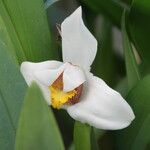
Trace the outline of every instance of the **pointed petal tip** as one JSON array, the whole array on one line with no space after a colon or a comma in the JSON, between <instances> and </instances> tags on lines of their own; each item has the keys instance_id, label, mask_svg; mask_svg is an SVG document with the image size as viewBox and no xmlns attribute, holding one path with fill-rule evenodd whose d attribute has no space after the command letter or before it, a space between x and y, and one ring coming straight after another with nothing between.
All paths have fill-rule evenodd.
<instances>
[{"instance_id":1,"label":"pointed petal tip","mask_svg":"<svg viewBox=\"0 0 150 150\"><path fill-rule=\"evenodd\" d=\"M27 62L22 62L20 67L20 71L23 72L26 68L26 66Z\"/></svg>"},{"instance_id":2,"label":"pointed petal tip","mask_svg":"<svg viewBox=\"0 0 150 150\"><path fill-rule=\"evenodd\" d=\"M33 62L25 61L21 63L20 68L21 73L24 75L24 73L29 72L27 71L32 70L30 68L32 67L33 69L32 64L35 64Z\"/></svg>"},{"instance_id":3,"label":"pointed petal tip","mask_svg":"<svg viewBox=\"0 0 150 150\"><path fill-rule=\"evenodd\" d=\"M125 124L127 125L123 127L125 128L128 127L132 122L135 118L135 114L134 114L133 110L129 104L124 100L125 102L126 108L124 109L124 113L126 113L126 116L124 120L125 121L127 122Z\"/></svg>"},{"instance_id":4,"label":"pointed petal tip","mask_svg":"<svg viewBox=\"0 0 150 150\"><path fill-rule=\"evenodd\" d=\"M33 75L31 73L29 67L30 69L30 62L26 61L25 61L21 63L20 67L20 71L26 82L28 86L30 86L33 80Z\"/></svg>"},{"instance_id":5,"label":"pointed petal tip","mask_svg":"<svg viewBox=\"0 0 150 150\"><path fill-rule=\"evenodd\" d=\"M124 129L131 125L132 121L135 119L135 115L133 118L126 122L127 123L121 124L123 125L117 128L111 129L112 130L119 130Z\"/></svg>"},{"instance_id":6,"label":"pointed petal tip","mask_svg":"<svg viewBox=\"0 0 150 150\"><path fill-rule=\"evenodd\" d=\"M126 121L125 119L123 124L122 122L122 125L120 127L112 129L110 130L119 130L124 129L130 126L133 121L134 121L135 117L135 115L131 107L130 108L130 112L127 113L129 113L128 118Z\"/></svg>"},{"instance_id":7,"label":"pointed petal tip","mask_svg":"<svg viewBox=\"0 0 150 150\"><path fill-rule=\"evenodd\" d=\"M77 13L81 16L82 16L82 7L80 6L74 11Z\"/></svg>"},{"instance_id":8,"label":"pointed petal tip","mask_svg":"<svg viewBox=\"0 0 150 150\"><path fill-rule=\"evenodd\" d=\"M130 113L129 122L129 126L135 118L135 115L131 107L130 108Z\"/></svg>"},{"instance_id":9,"label":"pointed petal tip","mask_svg":"<svg viewBox=\"0 0 150 150\"><path fill-rule=\"evenodd\" d=\"M66 22L66 19L67 21L70 17L77 18L81 18L82 20L82 7L80 5L73 13L66 18L64 20L61 24L61 28L63 28L63 26Z\"/></svg>"}]
</instances>

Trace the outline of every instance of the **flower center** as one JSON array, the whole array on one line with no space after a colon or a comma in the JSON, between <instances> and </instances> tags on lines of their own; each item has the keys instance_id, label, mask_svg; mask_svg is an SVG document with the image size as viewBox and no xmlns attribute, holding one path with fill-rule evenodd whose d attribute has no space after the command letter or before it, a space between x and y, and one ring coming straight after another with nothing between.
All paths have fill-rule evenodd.
<instances>
[{"instance_id":1,"label":"flower center","mask_svg":"<svg viewBox=\"0 0 150 150\"><path fill-rule=\"evenodd\" d=\"M49 89L51 92L51 100L53 108L60 109L64 104L71 105L76 103L80 101L79 100L81 96L83 85L82 83L79 87L78 87L73 90L68 92L64 92L63 89L63 72L53 83L50 87L49 85Z\"/></svg>"}]
</instances>

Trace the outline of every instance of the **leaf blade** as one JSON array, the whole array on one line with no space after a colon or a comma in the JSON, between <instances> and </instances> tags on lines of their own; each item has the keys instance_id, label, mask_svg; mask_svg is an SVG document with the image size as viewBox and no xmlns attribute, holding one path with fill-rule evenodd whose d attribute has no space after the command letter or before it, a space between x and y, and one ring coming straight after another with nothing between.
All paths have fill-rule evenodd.
<instances>
[{"instance_id":1,"label":"leaf blade","mask_svg":"<svg viewBox=\"0 0 150 150\"><path fill-rule=\"evenodd\" d=\"M125 56L125 60L127 75L129 89L130 89L135 86L140 79L140 74L138 70L138 66L134 55L132 47L127 34L125 20L126 15L126 11L124 11L122 17L122 21L121 25L122 29L123 47Z\"/></svg>"},{"instance_id":2,"label":"leaf blade","mask_svg":"<svg viewBox=\"0 0 150 150\"><path fill-rule=\"evenodd\" d=\"M145 63L150 64L150 53L149 49L150 49L149 41L150 27L149 29L150 23L149 19L150 15L150 1L144 0L134 0L131 7L128 19L128 24L131 37L140 56L144 64ZM149 70L149 65L148 68Z\"/></svg>"},{"instance_id":3,"label":"leaf blade","mask_svg":"<svg viewBox=\"0 0 150 150\"><path fill-rule=\"evenodd\" d=\"M149 127L149 123L150 122L146 121L150 113L149 109L150 103L149 99L150 95L150 75L148 75L148 76L139 81L135 88L132 89L129 93L126 99L128 99L128 101L132 108L135 114L135 119L129 127L123 130L117 132L116 136L118 149L121 150L127 150L125 149L132 150L142 150L149 144L150 138L150 133L145 129L148 129L143 127ZM134 147L137 148L135 145L139 145L138 148L139 149L133 149ZM138 141L139 137L142 139L140 142ZM139 132L144 129L146 131ZM141 134L144 132L146 134ZM138 142L140 143L135 143Z\"/></svg>"},{"instance_id":4,"label":"leaf blade","mask_svg":"<svg viewBox=\"0 0 150 150\"><path fill-rule=\"evenodd\" d=\"M52 48L51 37L48 25L46 14L44 7L44 3L43 0L31 0L33 1L27 0L13 0L15 1L9 0L5 0L4 2L3 0L6 9L12 21L17 34L23 48L23 50L26 56L27 60L34 61L40 61L48 59L52 57L53 53L51 53Z\"/></svg>"},{"instance_id":5,"label":"leaf blade","mask_svg":"<svg viewBox=\"0 0 150 150\"><path fill-rule=\"evenodd\" d=\"M8 115L7 114L6 105L5 107L4 101L0 93L0 113L4 115L1 115L0 120L1 125L0 126L0 145L1 149L6 150L8 150L13 149L15 141L15 134L14 129L11 122L10 123L10 119ZM5 130L6 129L8 130Z\"/></svg>"},{"instance_id":6,"label":"leaf blade","mask_svg":"<svg viewBox=\"0 0 150 150\"><path fill-rule=\"evenodd\" d=\"M23 78L20 73L19 68L14 61L14 60L8 52L7 48L8 48L6 44L0 40L0 98L1 107L0 112L1 116L0 123L0 128L1 132L0 137L2 140L0 140L0 145L1 149L3 146L4 150L8 150L13 149L14 145L15 137L15 131L17 127L18 121L19 116L23 100L24 94L26 90L26 85ZM9 127L9 128L6 127L10 126Z\"/></svg>"},{"instance_id":7,"label":"leaf blade","mask_svg":"<svg viewBox=\"0 0 150 150\"><path fill-rule=\"evenodd\" d=\"M63 143L62 143L60 134L53 115L51 111L45 101L40 90L37 86L36 84L32 84L27 93L24 104L21 114L18 128L16 138L16 150L28 150L32 149L41 150L41 149L48 150L53 149L60 150L64 150L64 148Z\"/></svg>"},{"instance_id":8,"label":"leaf blade","mask_svg":"<svg viewBox=\"0 0 150 150\"><path fill-rule=\"evenodd\" d=\"M3 1L0 1L0 21L1 19L0 24L1 28L0 29L0 37L3 41L7 43L7 45L11 45L11 47L7 50L12 50L14 54L13 55L15 54L15 57L17 57L19 63L21 63L26 58L25 55L23 51L23 49L19 40L16 32L13 25L9 15L4 5Z\"/></svg>"},{"instance_id":9,"label":"leaf blade","mask_svg":"<svg viewBox=\"0 0 150 150\"><path fill-rule=\"evenodd\" d=\"M74 139L75 149L78 150L84 149L89 150L91 150L91 144L90 137L91 127L85 124L79 123L81 122L76 121L75 123L74 130Z\"/></svg>"}]
</instances>

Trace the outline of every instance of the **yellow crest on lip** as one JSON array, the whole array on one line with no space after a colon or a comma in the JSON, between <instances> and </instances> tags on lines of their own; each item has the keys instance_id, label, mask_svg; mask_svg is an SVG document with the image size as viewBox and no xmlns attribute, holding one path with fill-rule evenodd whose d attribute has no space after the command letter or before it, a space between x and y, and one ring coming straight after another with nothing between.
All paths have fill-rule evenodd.
<instances>
[{"instance_id":1,"label":"yellow crest on lip","mask_svg":"<svg viewBox=\"0 0 150 150\"><path fill-rule=\"evenodd\" d=\"M51 103L53 107L54 108L59 109L65 104L69 104L71 105L76 103L79 102L79 99L81 95L82 91L82 89L83 85L81 85L73 90L68 92L64 92L63 89L63 73L61 73L59 77L55 80L51 86L49 86L50 94L51 92L50 98L51 96Z\"/></svg>"},{"instance_id":2,"label":"yellow crest on lip","mask_svg":"<svg viewBox=\"0 0 150 150\"><path fill-rule=\"evenodd\" d=\"M71 98L75 96L77 92L75 91L77 90L73 90L69 92L64 92L63 89L63 72L54 82L49 88L51 93L51 103L54 109L55 108L60 109L62 105L63 105L68 102Z\"/></svg>"},{"instance_id":3,"label":"yellow crest on lip","mask_svg":"<svg viewBox=\"0 0 150 150\"><path fill-rule=\"evenodd\" d=\"M64 92L64 91L57 88L56 89L53 85L49 87L49 88L51 92L51 100L53 108L55 108L60 109L62 105L63 105L68 102L71 98L75 96L77 92L75 91L77 90L73 90L69 92Z\"/></svg>"}]
</instances>

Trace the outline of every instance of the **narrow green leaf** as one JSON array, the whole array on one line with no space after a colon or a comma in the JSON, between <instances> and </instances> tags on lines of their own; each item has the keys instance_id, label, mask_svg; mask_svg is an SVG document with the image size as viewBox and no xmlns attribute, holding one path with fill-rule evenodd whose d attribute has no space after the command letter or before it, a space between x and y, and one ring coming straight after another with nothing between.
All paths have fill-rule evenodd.
<instances>
[{"instance_id":1,"label":"narrow green leaf","mask_svg":"<svg viewBox=\"0 0 150 150\"><path fill-rule=\"evenodd\" d=\"M128 20L128 24L131 36L132 39L135 45L135 46L139 53L143 62L146 63L150 64L150 46L149 42L150 28L149 29L150 25L150 1L148 0L134 0L132 4L132 6L129 15ZM148 67L149 69L149 66Z\"/></svg>"},{"instance_id":2,"label":"narrow green leaf","mask_svg":"<svg viewBox=\"0 0 150 150\"><path fill-rule=\"evenodd\" d=\"M14 146L15 140L15 133L14 128L10 119L10 115L9 117L7 106L5 105L5 101L0 93L0 114L1 112L0 121L0 149L5 150L12 150Z\"/></svg>"},{"instance_id":3,"label":"narrow green leaf","mask_svg":"<svg viewBox=\"0 0 150 150\"><path fill-rule=\"evenodd\" d=\"M135 114L135 119L129 127L123 130L117 132L116 137L117 135L117 141L118 149L121 150L144 150L150 143L150 136L149 127L150 119L149 121L150 109L149 110L150 103L150 99L149 101L150 95L150 75L141 80L140 80L136 87L130 91L128 96L126 98L133 109L133 110Z\"/></svg>"},{"instance_id":4,"label":"narrow green leaf","mask_svg":"<svg viewBox=\"0 0 150 150\"><path fill-rule=\"evenodd\" d=\"M46 2L44 4L44 8L47 9L54 3L58 1L59 0L46 0Z\"/></svg>"},{"instance_id":5,"label":"narrow green leaf","mask_svg":"<svg viewBox=\"0 0 150 150\"><path fill-rule=\"evenodd\" d=\"M150 134L147 134L148 131L150 131L150 113L145 119L141 128L139 131L139 133L135 139L134 143L132 145L132 150L138 150L139 149L140 150L145 149L146 150L147 147L148 149L148 145L150 150L150 144L149 146L150 142Z\"/></svg>"},{"instance_id":6,"label":"narrow green leaf","mask_svg":"<svg viewBox=\"0 0 150 150\"><path fill-rule=\"evenodd\" d=\"M51 110L46 103L39 88L38 88L36 84L32 84L30 88L28 90L25 99L21 114L17 131L16 140L16 150L64 150L64 148L59 131L55 120L53 114Z\"/></svg>"},{"instance_id":7,"label":"narrow green leaf","mask_svg":"<svg viewBox=\"0 0 150 150\"><path fill-rule=\"evenodd\" d=\"M138 68L134 54L132 48L131 44L128 37L126 29L125 18L126 12L124 11L122 18L122 31L123 45L125 57L125 61L127 74L128 83L129 89L135 86L140 79L140 75L138 69Z\"/></svg>"},{"instance_id":8,"label":"narrow green leaf","mask_svg":"<svg viewBox=\"0 0 150 150\"><path fill-rule=\"evenodd\" d=\"M98 142L97 133L94 132L99 132L97 131L98 129L94 129L94 127L91 127L91 149L94 150L99 150ZM99 131L100 131L101 130L99 130Z\"/></svg>"},{"instance_id":9,"label":"narrow green leaf","mask_svg":"<svg viewBox=\"0 0 150 150\"><path fill-rule=\"evenodd\" d=\"M44 4L43 0L4 0L3 2L12 22L19 39L23 48L25 54L28 60L36 61L40 61L48 59L52 57L51 48L52 45L51 40L50 33L48 25L46 13L44 8Z\"/></svg>"},{"instance_id":10,"label":"narrow green leaf","mask_svg":"<svg viewBox=\"0 0 150 150\"><path fill-rule=\"evenodd\" d=\"M15 49L12 43L8 33L4 22L1 16L0 17L0 38L1 42L4 42L2 43L8 46L6 47L8 48L4 49L8 51L9 54L10 52L10 54L15 62L16 62L17 65L18 62L17 57L15 51Z\"/></svg>"},{"instance_id":11,"label":"narrow green leaf","mask_svg":"<svg viewBox=\"0 0 150 150\"><path fill-rule=\"evenodd\" d=\"M23 51L23 49L19 40L16 32L10 18L8 13L4 5L2 0L0 2L0 39L4 41L2 42L4 42L10 47L6 50L10 50L14 52L13 53L11 52L12 55L16 57L17 57L19 63L21 63L24 59L25 61L25 55Z\"/></svg>"},{"instance_id":12,"label":"narrow green leaf","mask_svg":"<svg viewBox=\"0 0 150 150\"><path fill-rule=\"evenodd\" d=\"M110 0L80 0L86 4L92 9L98 13L101 13L108 17L113 22L118 26L120 26L121 16L122 13L125 6L122 5L116 1Z\"/></svg>"},{"instance_id":13,"label":"narrow green leaf","mask_svg":"<svg viewBox=\"0 0 150 150\"><path fill-rule=\"evenodd\" d=\"M6 44L0 40L0 115L1 113L0 122L0 149L5 150L12 150L14 146L15 136L15 129L16 131L19 116L23 100L25 91L26 91L26 85L23 78L20 73L19 68L16 64L11 56L12 55L9 55L7 48L8 48Z\"/></svg>"},{"instance_id":14,"label":"narrow green leaf","mask_svg":"<svg viewBox=\"0 0 150 150\"><path fill-rule=\"evenodd\" d=\"M91 131L91 127L85 124L79 123L81 122L76 121L75 123L74 130L74 138L75 150L91 150L91 139L90 135Z\"/></svg>"}]
</instances>

